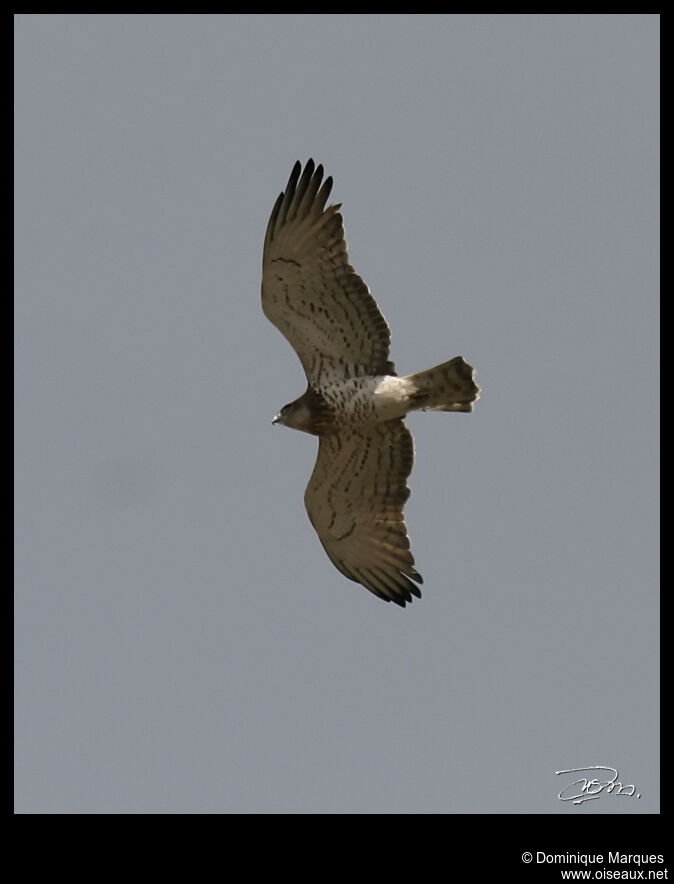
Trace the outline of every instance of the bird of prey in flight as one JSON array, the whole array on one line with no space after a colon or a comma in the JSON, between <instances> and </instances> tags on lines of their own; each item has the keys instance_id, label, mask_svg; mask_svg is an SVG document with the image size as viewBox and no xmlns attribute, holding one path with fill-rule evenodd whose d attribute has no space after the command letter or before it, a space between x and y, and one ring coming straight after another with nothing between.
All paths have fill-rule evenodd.
<instances>
[{"instance_id":1,"label":"bird of prey in flight","mask_svg":"<svg viewBox=\"0 0 674 884\"><path fill-rule=\"evenodd\" d=\"M411 410L470 412L479 394L472 368L461 356L420 373L399 377L389 359L390 329L369 289L349 263L340 205L325 206L332 188L332 177L323 180L323 167L309 160L302 171L299 161L294 165L286 187L274 204L263 244L262 311L295 348L309 383L304 395L282 408L272 421L319 437L318 457L304 497L309 518L329 558L344 576L359 583L380 598L404 607L415 596L420 599L421 574L415 569L402 509L411 492L406 484L413 465L413 439L402 418Z\"/></svg>"}]
</instances>

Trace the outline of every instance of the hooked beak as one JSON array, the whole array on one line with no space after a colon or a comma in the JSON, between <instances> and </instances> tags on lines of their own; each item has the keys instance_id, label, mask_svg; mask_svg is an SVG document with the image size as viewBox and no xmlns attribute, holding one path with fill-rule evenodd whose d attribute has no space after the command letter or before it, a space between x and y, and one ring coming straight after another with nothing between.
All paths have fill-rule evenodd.
<instances>
[{"instance_id":1,"label":"hooked beak","mask_svg":"<svg viewBox=\"0 0 674 884\"><path fill-rule=\"evenodd\" d=\"M276 414L272 420L272 425L274 425L278 423L280 419L280 414Z\"/></svg>"}]
</instances>

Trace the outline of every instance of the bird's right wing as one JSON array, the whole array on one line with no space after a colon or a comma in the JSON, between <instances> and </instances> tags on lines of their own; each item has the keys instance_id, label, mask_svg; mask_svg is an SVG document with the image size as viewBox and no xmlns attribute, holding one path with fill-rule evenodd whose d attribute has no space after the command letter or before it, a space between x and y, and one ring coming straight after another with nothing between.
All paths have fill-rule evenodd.
<instances>
[{"instance_id":1,"label":"bird's right wing","mask_svg":"<svg viewBox=\"0 0 674 884\"><path fill-rule=\"evenodd\" d=\"M264 242L262 290L262 304L265 315L285 336L298 354L310 385L315 387L356 376L395 373L393 365L389 362L390 330L367 286L349 264L340 205L325 206L332 187L332 178L328 177L322 184L323 167L309 160L302 171L299 162L295 164L284 192L279 195L271 214Z\"/></svg>"},{"instance_id":2,"label":"bird's right wing","mask_svg":"<svg viewBox=\"0 0 674 884\"><path fill-rule=\"evenodd\" d=\"M415 570L402 509L410 493L406 481L412 469L414 452L412 436L401 419L359 427L348 427L335 434L320 437L317 461L305 494L305 503L309 517L330 559L342 574L365 587L379 597L403 606L422 594L414 582L422 583L421 575Z\"/></svg>"}]
</instances>

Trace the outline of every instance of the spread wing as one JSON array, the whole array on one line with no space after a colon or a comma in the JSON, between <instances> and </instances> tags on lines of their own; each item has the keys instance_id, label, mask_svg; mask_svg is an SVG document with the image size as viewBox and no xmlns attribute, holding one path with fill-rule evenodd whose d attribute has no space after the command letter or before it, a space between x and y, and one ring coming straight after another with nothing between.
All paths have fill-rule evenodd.
<instances>
[{"instance_id":1,"label":"spread wing","mask_svg":"<svg viewBox=\"0 0 674 884\"><path fill-rule=\"evenodd\" d=\"M325 383L362 375L395 374L393 365L389 362L390 332L387 324L368 288L349 264L340 205L325 206L332 187L332 178L328 177L322 184L323 168L309 159L300 177L300 162L295 164L284 192L279 195L271 214L265 238L263 256L262 305L265 314L279 329L297 352L310 385L316 387Z\"/></svg>"},{"instance_id":2,"label":"spread wing","mask_svg":"<svg viewBox=\"0 0 674 884\"><path fill-rule=\"evenodd\" d=\"M346 429L320 438L317 461L305 494L305 504L312 524L333 564L347 577L363 585L380 598L403 606L422 594L413 581L423 583L415 568L403 515L403 507L410 494L406 482L413 465L413 439L403 421L398 419L382 423Z\"/></svg>"}]
</instances>

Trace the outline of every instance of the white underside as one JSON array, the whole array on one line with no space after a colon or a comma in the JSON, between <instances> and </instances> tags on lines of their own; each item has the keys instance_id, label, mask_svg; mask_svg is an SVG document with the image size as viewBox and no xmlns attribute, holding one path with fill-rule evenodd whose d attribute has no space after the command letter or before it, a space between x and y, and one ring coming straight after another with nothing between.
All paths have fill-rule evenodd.
<instances>
[{"instance_id":1,"label":"white underside","mask_svg":"<svg viewBox=\"0 0 674 884\"><path fill-rule=\"evenodd\" d=\"M414 392L414 385L405 378L390 376L379 378L373 379L373 388L372 393L376 411L381 420L386 420L404 416L409 411L409 395Z\"/></svg>"}]
</instances>

